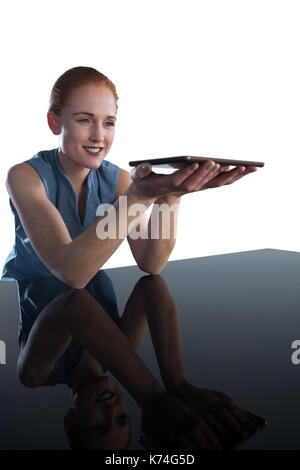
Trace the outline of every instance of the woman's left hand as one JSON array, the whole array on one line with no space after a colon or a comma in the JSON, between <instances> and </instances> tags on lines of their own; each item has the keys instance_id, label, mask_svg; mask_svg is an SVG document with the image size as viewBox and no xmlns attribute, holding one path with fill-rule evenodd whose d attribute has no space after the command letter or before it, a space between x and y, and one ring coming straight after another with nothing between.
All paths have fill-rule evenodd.
<instances>
[{"instance_id":1,"label":"woman's left hand","mask_svg":"<svg viewBox=\"0 0 300 470\"><path fill-rule=\"evenodd\" d=\"M142 428L145 434L146 434L156 441L156 447L161 448L164 443L170 445L174 448L181 448L209 450L221 449L221 446L216 435L206 422L199 414L197 415L182 401L175 396L165 391L152 397L142 409Z\"/></svg>"},{"instance_id":2,"label":"woman's left hand","mask_svg":"<svg viewBox=\"0 0 300 470\"><path fill-rule=\"evenodd\" d=\"M258 431L256 424L244 411L232 403L232 399L223 393L218 391L199 388L185 380L178 384L168 387L168 392L175 396L187 405L197 415L204 418L211 429L221 434L227 434L229 431L238 433L242 437L248 433L252 433Z\"/></svg>"},{"instance_id":3,"label":"woman's left hand","mask_svg":"<svg viewBox=\"0 0 300 470\"><path fill-rule=\"evenodd\" d=\"M245 166L240 166L230 169L230 166L220 166L215 172L215 177L205 184L206 185L198 186L200 187L193 190L195 191L204 190L206 189L218 187L231 184L247 175L248 174L256 171L258 169L254 166L244 167Z\"/></svg>"}]
</instances>

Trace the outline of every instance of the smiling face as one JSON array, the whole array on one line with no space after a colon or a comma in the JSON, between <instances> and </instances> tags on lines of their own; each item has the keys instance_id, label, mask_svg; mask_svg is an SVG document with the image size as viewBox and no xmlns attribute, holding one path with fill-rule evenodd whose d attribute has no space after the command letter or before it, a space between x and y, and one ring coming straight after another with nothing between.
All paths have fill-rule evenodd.
<instances>
[{"instance_id":1,"label":"smiling face","mask_svg":"<svg viewBox=\"0 0 300 470\"><path fill-rule=\"evenodd\" d=\"M126 402L119 385L111 378L107 376L91 377L79 390L74 396L74 411L76 416L77 430L83 440L85 448L112 449L118 449L123 448L128 439L130 431L130 423L127 411Z\"/></svg>"},{"instance_id":2,"label":"smiling face","mask_svg":"<svg viewBox=\"0 0 300 470\"><path fill-rule=\"evenodd\" d=\"M53 133L59 136L59 153L72 169L79 168L97 169L108 153L112 145L115 132L116 110L116 105L114 96L111 90L107 86L91 84L79 87L71 91L67 104L63 108L59 117L48 111L48 124Z\"/></svg>"}]
</instances>

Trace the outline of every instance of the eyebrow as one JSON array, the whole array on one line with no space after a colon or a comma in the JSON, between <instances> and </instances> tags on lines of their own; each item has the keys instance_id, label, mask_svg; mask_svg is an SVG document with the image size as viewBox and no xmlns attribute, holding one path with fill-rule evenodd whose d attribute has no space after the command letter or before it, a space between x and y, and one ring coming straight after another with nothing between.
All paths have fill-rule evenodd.
<instances>
[{"instance_id":1,"label":"eyebrow","mask_svg":"<svg viewBox=\"0 0 300 470\"><path fill-rule=\"evenodd\" d=\"M77 113L73 113L72 116L80 114L84 114L94 117L94 114L93 113L85 112L75 112ZM112 115L108 115L107 117L106 115L106 118L110 118L116 120L117 120L116 116Z\"/></svg>"}]
</instances>

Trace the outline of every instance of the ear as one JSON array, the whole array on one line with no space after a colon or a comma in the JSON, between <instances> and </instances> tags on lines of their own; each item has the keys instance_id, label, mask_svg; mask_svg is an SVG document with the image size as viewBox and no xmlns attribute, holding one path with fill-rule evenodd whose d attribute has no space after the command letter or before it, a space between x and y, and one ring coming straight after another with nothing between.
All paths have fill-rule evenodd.
<instances>
[{"instance_id":1,"label":"ear","mask_svg":"<svg viewBox=\"0 0 300 470\"><path fill-rule=\"evenodd\" d=\"M64 419L64 428L67 433L69 433L71 432L75 422L75 412L73 408L69 408L65 414Z\"/></svg>"},{"instance_id":2,"label":"ear","mask_svg":"<svg viewBox=\"0 0 300 470\"><path fill-rule=\"evenodd\" d=\"M49 111L47 114L47 117L48 125L50 129L55 135L59 135L60 133L59 119L53 112Z\"/></svg>"}]
</instances>

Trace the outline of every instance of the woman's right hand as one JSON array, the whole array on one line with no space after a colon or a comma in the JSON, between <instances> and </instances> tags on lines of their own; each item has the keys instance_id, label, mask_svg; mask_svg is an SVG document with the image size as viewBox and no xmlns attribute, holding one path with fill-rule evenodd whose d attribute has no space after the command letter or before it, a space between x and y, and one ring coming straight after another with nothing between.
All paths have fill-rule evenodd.
<instances>
[{"instance_id":1,"label":"woman's right hand","mask_svg":"<svg viewBox=\"0 0 300 470\"><path fill-rule=\"evenodd\" d=\"M155 200L161 197L170 196L177 196L179 197L188 192L193 192L195 188L205 184L212 180L220 171L220 167L218 164L218 171L214 173L215 163L211 160L209 160L200 165L196 163L175 171L171 174L157 174L152 171L152 165L149 163L139 165L130 172L131 177L133 182L129 189L129 192L134 194L139 200Z\"/></svg>"},{"instance_id":2,"label":"woman's right hand","mask_svg":"<svg viewBox=\"0 0 300 470\"><path fill-rule=\"evenodd\" d=\"M153 201L159 198L168 196L179 197L185 194L202 190L231 184L246 175L256 170L256 166L247 168L239 166L232 169L227 166L221 166L212 160L207 160L199 166L199 163L194 163L184 168L175 171L171 174L157 174L153 172L151 164L141 164L132 170L130 174L133 182L127 191L135 196L141 201Z\"/></svg>"}]
</instances>

